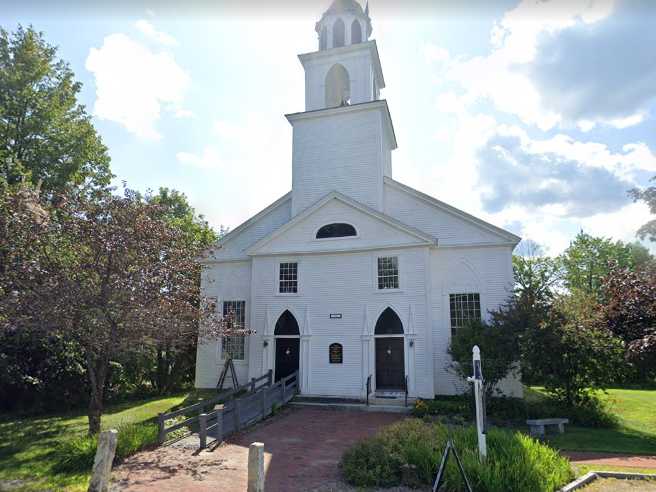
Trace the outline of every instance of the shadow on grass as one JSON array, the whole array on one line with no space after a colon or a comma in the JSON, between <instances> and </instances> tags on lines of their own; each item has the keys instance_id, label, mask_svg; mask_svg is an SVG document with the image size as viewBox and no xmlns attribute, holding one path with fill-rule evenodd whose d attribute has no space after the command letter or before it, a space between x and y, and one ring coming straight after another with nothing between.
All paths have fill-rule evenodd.
<instances>
[{"instance_id":1,"label":"shadow on grass","mask_svg":"<svg viewBox=\"0 0 656 492\"><path fill-rule=\"evenodd\" d=\"M564 434L549 435L546 440L553 446L559 449L571 451L583 451L636 454L656 455L656 435L620 426L612 429L579 427L575 426L568 426Z\"/></svg>"}]
</instances>

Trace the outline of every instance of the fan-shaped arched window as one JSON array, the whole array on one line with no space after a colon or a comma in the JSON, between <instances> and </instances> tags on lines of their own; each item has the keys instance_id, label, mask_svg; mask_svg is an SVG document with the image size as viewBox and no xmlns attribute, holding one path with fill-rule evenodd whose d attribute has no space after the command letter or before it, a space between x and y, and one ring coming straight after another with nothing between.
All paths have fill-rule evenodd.
<instances>
[{"instance_id":1,"label":"fan-shaped arched window","mask_svg":"<svg viewBox=\"0 0 656 492\"><path fill-rule=\"evenodd\" d=\"M388 307L380 315L375 326L375 335L403 335L403 325L395 311Z\"/></svg>"},{"instance_id":2,"label":"fan-shaped arched window","mask_svg":"<svg viewBox=\"0 0 656 492\"><path fill-rule=\"evenodd\" d=\"M362 41L362 32L361 27L359 22L356 18L352 23L351 28L351 44L355 44L363 42Z\"/></svg>"},{"instance_id":3,"label":"fan-shaped arched window","mask_svg":"<svg viewBox=\"0 0 656 492\"><path fill-rule=\"evenodd\" d=\"M335 48L344 46L345 42L345 27L344 23L341 19L337 19L333 26L333 47Z\"/></svg>"},{"instance_id":4,"label":"fan-shaped arched window","mask_svg":"<svg viewBox=\"0 0 656 492\"><path fill-rule=\"evenodd\" d=\"M355 236L357 235L356 229L352 225L345 223L333 223L322 226L317 232L316 235L316 239L333 238Z\"/></svg>"},{"instance_id":5,"label":"fan-shaped arched window","mask_svg":"<svg viewBox=\"0 0 656 492\"><path fill-rule=\"evenodd\" d=\"M274 335L277 336L300 335L299 327L295 317L293 315L289 310L285 310L280 316L276 323L274 330Z\"/></svg>"},{"instance_id":6,"label":"fan-shaped arched window","mask_svg":"<svg viewBox=\"0 0 656 492\"><path fill-rule=\"evenodd\" d=\"M350 80L348 72L343 65L339 64L333 65L326 75L325 86L325 100L327 108L337 107L341 106L348 105L350 100Z\"/></svg>"}]
</instances>

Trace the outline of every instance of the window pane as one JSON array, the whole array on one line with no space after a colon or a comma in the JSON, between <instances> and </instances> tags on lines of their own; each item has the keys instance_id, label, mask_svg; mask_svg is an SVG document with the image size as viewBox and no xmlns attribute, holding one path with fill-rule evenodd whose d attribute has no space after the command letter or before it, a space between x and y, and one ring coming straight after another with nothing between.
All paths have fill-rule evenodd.
<instances>
[{"instance_id":1,"label":"window pane","mask_svg":"<svg viewBox=\"0 0 656 492\"><path fill-rule=\"evenodd\" d=\"M378 257L378 289L399 289L398 257Z\"/></svg>"},{"instance_id":2,"label":"window pane","mask_svg":"<svg viewBox=\"0 0 656 492\"><path fill-rule=\"evenodd\" d=\"M245 360L245 336L241 335L231 335L223 337L222 343L223 357L230 356L235 360ZM223 317L231 316L235 329L244 329L245 325L245 301L224 301L223 306Z\"/></svg>"},{"instance_id":3,"label":"window pane","mask_svg":"<svg viewBox=\"0 0 656 492\"><path fill-rule=\"evenodd\" d=\"M481 321L480 296L478 293L463 293L461 294L450 294L449 298L450 310L451 332L455 334L456 329L461 327L470 321Z\"/></svg>"},{"instance_id":4,"label":"window pane","mask_svg":"<svg viewBox=\"0 0 656 492\"><path fill-rule=\"evenodd\" d=\"M294 262L295 263L280 263L279 276L279 293L297 293L298 287L298 264Z\"/></svg>"}]
</instances>

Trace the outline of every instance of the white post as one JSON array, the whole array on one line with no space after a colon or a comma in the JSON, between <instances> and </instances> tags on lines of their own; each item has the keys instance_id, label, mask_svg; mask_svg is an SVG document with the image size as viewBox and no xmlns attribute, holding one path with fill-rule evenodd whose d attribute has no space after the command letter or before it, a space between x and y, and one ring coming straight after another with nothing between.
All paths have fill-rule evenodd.
<instances>
[{"instance_id":1,"label":"white post","mask_svg":"<svg viewBox=\"0 0 656 492\"><path fill-rule=\"evenodd\" d=\"M264 444L259 442L255 442L249 445L248 468L248 479L247 492L264 492Z\"/></svg>"},{"instance_id":2,"label":"white post","mask_svg":"<svg viewBox=\"0 0 656 492\"><path fill-rule=\"evenodd\" d=\"M109 488L109 484L111 475L111 470L117 444L118 434L117 430L112 429L101 433L98 440L98 444L92 471L92 475L88 489L88 492L107 492Z\"/></svg>"},{"instance_id":3,"label":"white post","mask_svg":"<svg viewBox=\"0 0 656 492\"><path fill-rule=\"evenodd\" d=\"M466 379L474 384L474 391L476 411L476 420L480 461L484 461L487 455L485 421L485 411L483 399L483 380L481 364L480 350L478 346L474 346L472 350L473 356L473 376Z\"/></svg>"}]
</instances>

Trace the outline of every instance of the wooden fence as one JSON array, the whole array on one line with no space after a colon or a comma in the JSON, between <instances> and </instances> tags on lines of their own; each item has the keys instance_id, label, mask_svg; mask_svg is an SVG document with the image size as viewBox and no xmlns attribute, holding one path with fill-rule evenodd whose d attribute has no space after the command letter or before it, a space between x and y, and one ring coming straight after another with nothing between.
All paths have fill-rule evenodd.
<instances>
[{"instance_id":1,"label":"wooden fence","mask_svg":"<svg viewBox=\"0 0 656 492\"><path fill-rule=\"evenodd\" d=\"M298 370L292 374L272 385L262 387L260 390L228 401L223 404L216 405L213 411L199 415L199 426L200 448L206 448L208 437L219 441L231 434L266 417L272 413L274 406L280 406L290 401L298 391Z\"/></svg>"},{"instance_id":2,"label":"wooden fence","mask_svg":"<svg viewBox=\"0 0 656 492\"><path fill-rule=\"evenodd\" d=\"M186 427L194 429L201 426L200 415L205 415L208 410L213 410L216 405L243 398L255 393L264 388L272 388L272 372L270 369L266 374L258 378L252 378L251 381L236 388L231 388L219 394L215 397L201 401L195 404L167 413L160 413L158 416L158 425L159 427L158 440L160 444L164 443L167 439L168 434L175 431ZM167 427L166 421L183 415L185 419ZM247 396L242 397L242 393Z\"/></svg>"}]
</instances>

